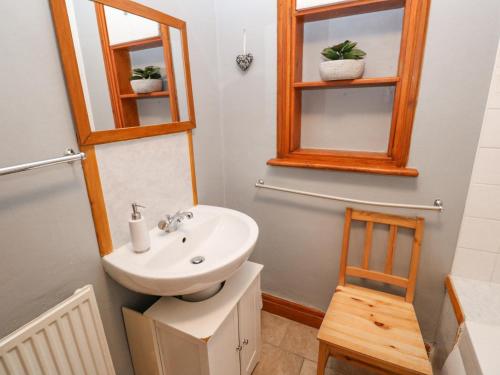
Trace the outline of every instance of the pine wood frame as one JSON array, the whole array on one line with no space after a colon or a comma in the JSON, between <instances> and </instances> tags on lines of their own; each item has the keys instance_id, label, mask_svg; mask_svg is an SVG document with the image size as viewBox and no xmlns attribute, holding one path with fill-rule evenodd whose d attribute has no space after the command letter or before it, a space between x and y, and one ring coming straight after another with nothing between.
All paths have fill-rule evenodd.
<instances>
[{"instance_id":1,"label":"pine wood frame","mask_svg":"<svg viewBox=\"0 0 500 375\"><path fill-rule=\"evenodd\" d=\"M81 79L79 73L78 64L65 2L64 0L50 0L54 24L59 45L61 58L66 79L70 101L76 126L78 140L80 145L94 145L186 131L196 127L196 121L192 88L186 23L184 21L129 0L93 0L97 6L110 6L157 22L162 25L180 30L182 43L188 114L189 120L157 125L145 126L98 131L92 131L90 124ZM101 18L100 28L103 27Z\"/></svg>"},{"instance_id":2,"label":"pine wood frame","mask_svg":"<svg viewBox=\"0 0 500 375\"><path fill-rule=\"evenodd\" d=\"M447 292L451 302L457 322L460 326L465 320L465 315L463 311L463 309L461 305L450 275L446 275L448 276L445 279L445 288Z\"/></svg>"},{"instance_id":3,"label":"pine wood frame","mask_svg":"<svg viewBox=\"0 0 500 375\"><path fill-rule=\"evenodd\" d=\"M296 10L296 0L278 0L278 62L277 157L268 161L268 165L279 166L325 169L418 177L418 170L407 167L411 140L411 136L418 94L430 4L430 0L355 0L300 10ZM398 72L396 77L365 78L353 80L326 82L302 82L302 62L304 23L308 22L392 9L404 7L404 13ZM302 90L315 89L327 89L375 86L395 86L395 92L391 127L387 152L372 152L308 149L300 148Z\"/></svg>"},{"instance_id":4,"label":"pine wood frame","mask_svg":"<svg viewBox=\"0 0 500 375\"><path fill-rule=\"evenodd\" d=\"M346 286L346 276L361 278L385 283L406 289L405 301L409 303L413 303L420 256L420 251L424 227L424 219L419 217L415 218L410 218L371 212L353 210L352 208L346 208L342 248L340 263L339 280L338 284L342 286ZM408 278L393 275L393 263L398 227L414 230L414 236ZM373 224L382 224L389 225L390 231L384 272L373 271L369 269L369 263L372 245ZM363 259L361 267L347 266L351 226L353 220L358 221L366 222L365 241L363 255Z\"/></svg>"},{"instance_id":5,"label":"pine wood frame","mask_svg":"<svg viewBox=\"0 0 500 375\"><path fill-rule=\"evenodd\" d=\"M413 304L424 224L424 218L410 218L372 212L360 211L346 208L344 231L340 263L339 282L318 335L319 343L317 374L323 375L329 357L331 356L368 369L380 374L432 374L432 367L427 357L423 358L421 354L426 352ZM414 231L409 273L407 278L393 275L392 271L398 227L406 228ZM390 229L384 272L371 271L369 265L374 224L388 225ZM366 222L365 241L361 267L347 266L350 234L352 221ZM367 279L401 287L406 289L406 296L402 297L346 283L346 276ZM400 341L403 336L407 339L413 338L414 342L402 350ZM366 339L369 347L379 345L378 340L382 342L374 351L367 353L363 345ZM404 356L410 356L409 360L401 361L401 357L395 359L394 354L400 352ZM354 330L354 341L345 340L346 332L350 334ZM406 323L410 325L407 335L402 329ZM341 321L345 329L340 328L333 321ZM391 339L395 340L394 345L390 344ZM367 333L365 338L360 332ZM374 331L371 324L377 327Z\"/></svg>"},{"instance_id":6,"label":"pine wood frame","mask_svg":"<svg viewBox=\"0 0 500 375\"><path fill-rule=\"evenodd\" d=\"M82 165L98 243L100 255L105 256L113 251L113 245L95 151L95 145L180 132L185 132L188 144L192 186L193 205L198 205L192 130L196 125L190 68L186 22L129 0L92 0L96 3L113 7L147 18L152 19L161 24L179 29L181 34L188 106L189 121L171 124L129 128L92 132L90 126L89 119L80 76L65 0L49 0L65 78L78 140L81 151L85 152L87 157L82 161Z\"/></svg>"}]
</instances>

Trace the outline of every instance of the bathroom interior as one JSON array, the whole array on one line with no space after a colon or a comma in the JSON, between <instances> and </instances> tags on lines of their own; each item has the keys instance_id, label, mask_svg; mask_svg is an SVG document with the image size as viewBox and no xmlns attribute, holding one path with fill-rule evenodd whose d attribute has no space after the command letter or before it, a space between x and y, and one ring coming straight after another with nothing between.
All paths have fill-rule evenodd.
<instances>
[{"instance_id":1,"label":"bathroom interior","mask_svg":"<svg viewBox=\"0 0 500 375\"><path fill-rule=\"evenodd\" d=\"M76 374L165 375L500 374L500 1L413 0L46 0L3 2L0 26L0 66L5 87L0 95L0 375Z\"/></svg>"}]
</instances>

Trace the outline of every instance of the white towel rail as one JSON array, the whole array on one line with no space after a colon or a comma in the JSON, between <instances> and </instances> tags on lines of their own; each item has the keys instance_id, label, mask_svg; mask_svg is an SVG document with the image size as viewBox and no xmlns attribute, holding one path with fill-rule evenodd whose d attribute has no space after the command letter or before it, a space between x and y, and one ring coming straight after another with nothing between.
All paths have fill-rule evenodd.
<instances>
[{"instance_id":1,"label":"white towel rail","mask_svg":"<svg viewBox=\"0 0 500 375\"><path fill-rule=\"evenodd\" d=\"M9 167L0 168L0 176L2 176L21 172L36 169L59 164L65 163L69 163L85 159L86 157L85 153L81 152L76 154L72 149L67 149L63 157L56 158L40 161L27 163Z\"/></svg>"},{"instance_id":2,"label":"white towel rail","mask_svg":"<svg viewBox=\"0 0 500 375\"><path fill-rule=\"evenodd\" d=\"M304 191L285 188L268 185L265 184L264 180L261 179L254 185L258 188L280 191L289 193L325 199L350 203L357 204L373 206L391 207L396 208L413 209L433 211L442 212L444 209L443 201L437 198L432 206L428 205L419 205L405 204L381 202L368 201L364 200L353 199L336 196L327 195L308 192Z\"/></svg>"}]
</instances>

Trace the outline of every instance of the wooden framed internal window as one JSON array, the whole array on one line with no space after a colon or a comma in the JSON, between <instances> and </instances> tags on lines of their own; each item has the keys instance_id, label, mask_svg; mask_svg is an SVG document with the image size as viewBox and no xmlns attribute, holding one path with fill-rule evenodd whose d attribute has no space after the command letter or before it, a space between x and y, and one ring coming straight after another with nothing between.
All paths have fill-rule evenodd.
<instances>
[{"instance_id":1,"label":"wooden framed internal window","mask_svg":"<svg viewBox=\"0 0 500 375\"><path fill-rule=\"evenodd\" d=\"M411 140L412 129L416 107L424 49L430 0L357 0L338 2L328 5L296 10L296 0L278 0L278 66L277 157L268 161L268 165L338 170L408 176L418 176L418 170L407 167ZM399 57L397 63L397 75L388 77L374 77L340 81L332 81L304 82L302 78L304 41L304 27L306 23L368 13L390 10L402 7L403 13ZM394 87L391 121L387 142L387 152L358 151L351 151L301 147L302 98L304 90L327 90L377 87L390 86Z\"/></svg>"}]
</instances>

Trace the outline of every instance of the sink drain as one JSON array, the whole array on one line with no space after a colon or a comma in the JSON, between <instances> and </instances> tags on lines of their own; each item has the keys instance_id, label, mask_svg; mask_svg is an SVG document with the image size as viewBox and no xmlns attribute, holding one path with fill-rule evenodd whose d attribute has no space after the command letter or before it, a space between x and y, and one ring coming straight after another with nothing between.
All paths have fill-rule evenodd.
<instances>
[{"instance_id":1,"label":"sink drain","mask_svg":"<svg viewBox=\"0 0 500 375\"><path fill-rule=\"evenodd\" d=\"M191 263L197 265L195 264L199 264L205 261L205 258L201 256L197 256L191 259Z\"/></svg>"}]
</instances>

